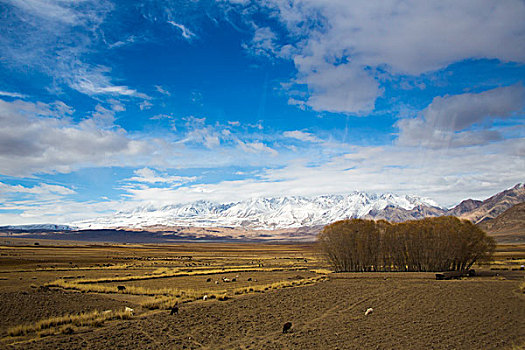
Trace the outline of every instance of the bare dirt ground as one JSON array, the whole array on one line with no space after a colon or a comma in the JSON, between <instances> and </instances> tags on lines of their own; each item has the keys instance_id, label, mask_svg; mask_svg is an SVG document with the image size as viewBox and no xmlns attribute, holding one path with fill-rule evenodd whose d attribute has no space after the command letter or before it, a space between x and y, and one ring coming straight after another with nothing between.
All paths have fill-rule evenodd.
<instances>
[{"instance_id":1,"label":"bare dirt ground","mask_svg":"<svg viewBox=\"0 0 525 350\"><path fill-rule=\"evenodd\" d=\"M14 292L4 292L0 294L1 301L0 306L0 336L5 336L8 327L19 324L35 322L42 319L54 316L89 311L95 309L103 310L121 308L123 302L110 298L96 295L88 294L66 292L61 290L53 290L38 288L37 289L25 290Z\"/></svg>"},{"instance_id":2,"label":"bare dirt ground","mask_svg":"<svg viewBox=\"0 0 525 350\"><path fill-rule=\"evenodd\" d=\"M316 269L323 268L312 247L247 245L196 245L174 247L130 246L124 247L77 247L23 248L1 247L0 279L0 348L15 349L327 349L521 349L525 344L525 296L519 287L525 280L525 272L516 268L523 258L522 247L503 247L498 254L495 270L485 266L478 277L449 281L436 281L433 273L360 273L328 274L329 280L314 284L233 296L226 301L210 300L179 304L179 315L170 315L168 310L148 310L140 307L142 300L153 297L126 294L84 293L56 288L47 289L39 287L53 278L68 277L73 281L77 277L94 278L149 274L159 268L198 269L243 266L251 264L287 268L283 271L266 271L158 278L133 281L100 283L107 285L121 284L126 286L207 289L220 277L240 275L237 287L247 285L248 276L262 284L312 277ZM136 315L128 320L107 321L97 326L76 328L72 334L32 335L16 337L6 336L7 327L34 323L41 319L92 310L119 309L125 306L135 307ZM283 335L282 328L285 322L293 322L291 332ZM22 266L12 262L14 258L23 261ZM366 316L364 311L373 307L373 312ZM119 264L129 264L122 270ZM307 269L297 271L298 266Z\"/></svg>"},{"instance_id":3,"label":"bare dirt ground","mask_svg":"<svg viewBox=\"0 0 525 350\"><path fill-rule=\"evenodd\" d=\"M179 315L173 316L164 311L122 322L118 322L97 330L73 335L59 335L9 347L17 349L107 349L114 348L137 349L382 349L499 349L525 343L525 299L519 293L516 281L483 278L457 281L434 281L431 275L390 274L381 277L368 274L338 274L327 281L311 286L284 289L262 294L243 296L233 300L195 303L181 306ZM292 333L282 335L282 325L288 321L293 322ZM371 306L375 311L366 317L365 310Z\"/></svg>"}]
</instances>

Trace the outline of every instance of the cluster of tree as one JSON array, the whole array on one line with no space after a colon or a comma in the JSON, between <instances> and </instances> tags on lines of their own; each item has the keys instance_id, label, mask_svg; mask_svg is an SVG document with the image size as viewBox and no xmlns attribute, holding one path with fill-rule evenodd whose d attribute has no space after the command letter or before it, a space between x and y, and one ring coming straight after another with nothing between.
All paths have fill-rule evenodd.
<instances>
[{"instance_id":1,"label":"cluster of tree","mask_svg":"<svg viewBox=\"0 0 525 350\"><path fill-rule=\"evenodd\" d=\"M468 269L476 262L487 261L491 259L495 249L495 241L479 228L467 220L461 220L455 217L438 217L397 223L390 223L383 220L379 221L356 219L338 221L326 226L318 236L318 242L322 250L335 270L339 272L348 271L435 271L464 270Z\"/></svg>"}]
</instances>

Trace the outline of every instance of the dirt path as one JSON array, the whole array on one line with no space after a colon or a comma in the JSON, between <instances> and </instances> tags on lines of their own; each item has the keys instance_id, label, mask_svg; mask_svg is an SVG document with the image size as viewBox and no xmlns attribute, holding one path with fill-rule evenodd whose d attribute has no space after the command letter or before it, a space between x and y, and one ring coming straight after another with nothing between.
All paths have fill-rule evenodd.
<instances>
[{"instance_id":1,"label":"dirt path","mask_svg":"<svg viewBox=\"0 0 525 350\"><path fill-rule=\"evenodd\" d=\"M395 274L387 279L350 274L337 276L329 281L310 286L273 291L269 293L250 295L223 302L215 301L181 306L179 315L170 316L168 312L160 312L149 316L116 323L89 333L56 336L12 347L22 349L103 349L114 348L137 349L364 349L499 349L525 343L525 297L517 292L518 282L483 279L455 281L435 281L430 276L423 278L397 278ZM282 335L282 326L287 320L293 322L292 333ZM375 309L371 315L365 316L364 312L369 306Z\"/></svg>"}]
</instances>

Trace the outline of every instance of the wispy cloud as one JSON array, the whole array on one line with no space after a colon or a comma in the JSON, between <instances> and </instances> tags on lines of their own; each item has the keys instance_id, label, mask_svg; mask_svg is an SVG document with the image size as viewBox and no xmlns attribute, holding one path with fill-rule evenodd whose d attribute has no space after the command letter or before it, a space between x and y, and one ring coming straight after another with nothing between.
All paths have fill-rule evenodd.
<instances>
[{"instance_id":1,"label":"wispy cloud","mask_svg":"<svg viewBox=\"0 0 525 350\"><path fill-rule=\"evenodd\" d=\"M160 93L167 96L171 96L171 93L167 90L161 86L159 85L155 85L156 90Z\"/></svg>"},{"instance_id":2,"label":"wispy cloud","mask_svg":"<svg viewBox=\"0 0 525 350\"><path fill-rule=\"evenodd\" d=\"M22 99L27 97L28 96L23 94L17 93L4 91L0 91L0 96L4 96L14 98L20 98Z\"/></svg>"},{"instance_id":3,"label":"wispy cloud","mask_svg":"<svg viewBox=\"0 0 525 350\"><path fill-rule=\"evenodd\" d=\"M18 194L22 193L24 194L47 195L53 194L58 195L69 195L77 193L73 190L64 186L42 183L39 184L32 187L28 187L20 185L10 185L0 182L0 194Z\"/></svg>"},{"instance_id":4,"label":"wispy cloud","mask_svg":"<svg viewBox=\"0 0 525 350\"><path fill-rule=\"evenodd\" d=\"M136 182L154 184L158 183L175 184L179 185L184 183L196 181L197 177L172 176L164 174L160 174L154 170L149 168L142 168L134 171L135 176L125 180L129 182Z\"/></svg>"},{"instance_id":5,"label":"wispy cloud","mask_svg":"<svg viewBox=\"0 0 525 350\"><path fill-rule=\"evenodd\" d=\"M181 31L181 33L182 37L188 40L190 40L197 36L190 30L185 26L181 24L177 23L173 21L168 21L168 23L177 28Z\"/></svg>"},{"instance_id":6,"label":"wispy cloud","mask_svg":"<svg viewBox=\"0 0 525 350\"><path fill-rule=\"evenodd\" d=\"M314 142L312 143L322 142L322 140L315 136L311 133L310 133L297 130L293 131L287 131L283 133L283 137L291 138L306 142Z\"/></svg>"},{"instance_id":7,"label":"wispy cloud","mask_svg":"<svg viewBox=\"0 0 525 350\"><path fill-rule=\"evenodd\" d=\"M102 65L94 65L89 62L88 56L93 54L95 47L100 48L99 43L104 41L104 33L101 29L107 16L113 9L113 5L110 1L102 0L69 1L49 0L22 0L20 1L8 1L7 8L9 15L0 25L0 31L11 33L0 38L0 52L6 65L10 67L24 67L48 75L59 90L65 85L84 94L91 95L101 95L128 96L146 99L147 95L125 85L114 84L111 75L111 69ZM126 43L132 43L133 39L127 38ZM121 45L116 42L113 47ZM106 49L112 46L104 45ZM16 27L16 31L9 29Z\"/></svg>"}]
</instances>

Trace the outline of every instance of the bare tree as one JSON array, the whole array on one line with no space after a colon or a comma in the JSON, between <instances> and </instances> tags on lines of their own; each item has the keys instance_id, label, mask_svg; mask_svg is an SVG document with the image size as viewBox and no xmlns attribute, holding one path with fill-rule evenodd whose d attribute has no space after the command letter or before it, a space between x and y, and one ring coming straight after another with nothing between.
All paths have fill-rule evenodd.
<instances>
[{"instance_id":1,"label":"bare tree","mask_svg":"<svg viewBox=\"0 0 525 350\"><path fill-rule=\"evenodd\" d=\"M460 220L455 217L437 217L392 224L383 220L379 221L355 219L339 221L326 226L318 236L318 244L335 271L427 271L464 270L468 269L476 262L486 261L491 259L495 249L495 241L479 228L467 220Z\"/></svg>"}]
</instances>

